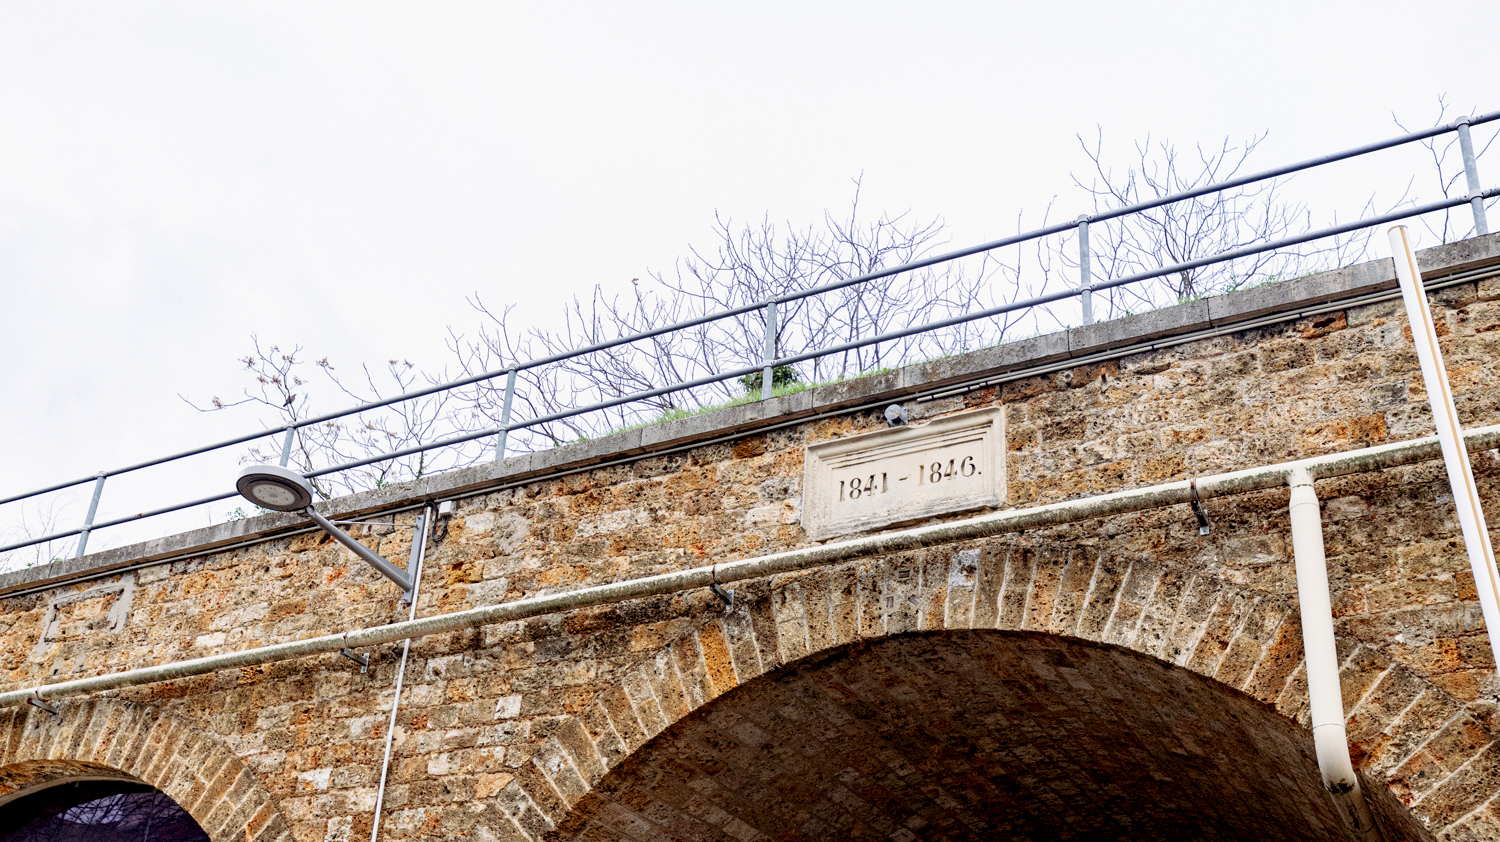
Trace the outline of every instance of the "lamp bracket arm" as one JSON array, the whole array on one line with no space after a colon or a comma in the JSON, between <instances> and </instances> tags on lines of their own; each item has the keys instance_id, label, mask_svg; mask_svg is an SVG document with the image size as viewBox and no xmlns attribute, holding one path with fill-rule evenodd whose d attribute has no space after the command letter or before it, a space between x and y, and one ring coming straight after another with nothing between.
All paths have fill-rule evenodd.
<instances>
[{"instance_id":1,"label":"lamp bracket arm","mask_svg":"<svg viewBox=\"0 0 1500 842\"><path fill-rule=\"evenodd\" d=\"M372 566L381 574L396 584L405 592L410 592L412 588L411 580L407 573L367 547L339 528L332 522L317 512L313 507L308 506L303 513L336 540Z\"/></svg>"}]
</instances>

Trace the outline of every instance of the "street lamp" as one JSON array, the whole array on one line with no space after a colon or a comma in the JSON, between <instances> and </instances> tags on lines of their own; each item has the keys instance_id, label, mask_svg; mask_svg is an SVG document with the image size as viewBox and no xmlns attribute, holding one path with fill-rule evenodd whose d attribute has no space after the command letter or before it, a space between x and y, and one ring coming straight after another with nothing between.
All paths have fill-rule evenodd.
<instances>
[{"instance_id":1,"label":"street lamp","mask_svg":"<svg viewBox=\"0 0 1500 842\"><path fill-rule=\"evenodd\" d=\"M236 482L237 491L249 501L262 508L282 512L299 512L310 519L336 540L372 566L381 574L402 588L408 602L412 596L413 583L408 573L354 539L316 511L312 506L314 490L305 477L287 468L273 465L259 465L246 468L240 474Z\"/></svg>"}]
</instances>

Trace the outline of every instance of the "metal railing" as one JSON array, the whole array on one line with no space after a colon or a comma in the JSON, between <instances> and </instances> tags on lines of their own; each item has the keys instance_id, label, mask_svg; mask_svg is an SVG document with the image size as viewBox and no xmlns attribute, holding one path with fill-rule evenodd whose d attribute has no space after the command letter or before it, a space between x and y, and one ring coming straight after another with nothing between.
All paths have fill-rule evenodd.
<instances>
[{"instance_id":1,"label":"metal railing","mask_svg":"<svg viewBox=\"0 0 1500 842\"><path fill-rule=\"evenodd\" d=\"M1481 189L1469 127L1500 120L1497 111L1149 200L1052 225L841 280L721 310L660 327L301 420L285 427L279 464L287 465L297 430L396 404L504 377L506 386L498 425L311 471L304 475L313 478L495 436L494 459L504 459L508 433L664 395L760 373L762 397L770 395L775 368L1077 297L1084 325L1093 323L1093 293L1466 205L1471 208L1476 236L1489 233L1484 202L1500 195L1500 188ZM1469 193L1282 239L1112 279L1095 280L1091 273L1089 239L1091 225L1456 132ZM778 306L865 283L1072 231L1078 236L1078 286L786 357L776 357ZM764 312L765 341L762 362L512 423L517 373L756 311ZM92 499L82 526L1 546L2 553L78 536L74 557L82 556L94 531L237 497L230 491L95 523L95 518L107 479L261 439L275 432L271 428L0 499L1 506L92 483Z\"/></svg>"}]
</instances>

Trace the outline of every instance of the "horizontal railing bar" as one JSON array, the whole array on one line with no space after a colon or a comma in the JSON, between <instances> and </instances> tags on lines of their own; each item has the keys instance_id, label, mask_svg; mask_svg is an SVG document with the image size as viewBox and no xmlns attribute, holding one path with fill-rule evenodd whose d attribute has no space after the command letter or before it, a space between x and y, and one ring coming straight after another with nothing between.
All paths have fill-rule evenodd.
<instances>
[{"instance_id":1,"label":"horizontal railing bar","mask_svg":"<svg viewBox=\"0 0 1500 842\"><path fill-rule=\"evenodd\" d=\"M97 481L101 474L96 474L91 476L72 481L65 482L0 500L0 506L9 503ZM106 472L103 476L110 476ZM222 445L214 445L218 447Z\"/></svg>"},{"instance_id":2,"label":"horizontal railing bar","mask_svg":"<svg viewBox=\"0 0 1500 842\"><path fill-rule=\"evenodd\" d=\"M1373 143L1224 181L1213 185L1086 216L1089 222L1105 221L1172 203L1297 172L1422 140L1456 130L1459 124L1478 125L1500 119L1500 111L1488 113Z\"/></svg>"},{"instance_id":3,"label":"horizontal railing bar","mask_svg":"<svg viewBox=\"0 0 1500 842\"><path fill-rule=\"evenodd\" d=\"M58 484L24 494L0 499L0 506L48 493L96 481L100 477L113 477L176 460L198 455L271 435L287 428L284 427L241 436L228 440L137 463L97 474L83 479Z\"/></svg>"},{"instance_id":4,"label":"horizontal railing bar","mask_svg":"<svg viewBox=\"0 0 1500 842\"><path fill-rule=\"evenodd\" d=\"M1376 217L1327 228L1257 246L1251 246L1214 256L1172 265L1118 279L1096 283L1094 289L1106 289L1281 248L1466 204L1469 196L1435 202ZM786 365L889 341L1077 296L1081 290L1068 289L1003 305L773 360L771 366ZM756 364L695 379L619 397L510 424L508 430L523 429L658 396L740 377L760 371L763 365ZM333 466L306 474L311 478L497 434L500 428L496 427ZM1500 195L1500 188L1493 188L1480 194L1484 199Z\"/></svg>"},{"instance_id":5,"label":"horizontal railing bar","mask_svg":"<svg viewBox=\"0 0 1500 842\"><path fill-rule=\"evenodd\" d=\"M1259 246L1255 246L1096 284L1094 289L1105 289L1301 243L1463 205L1469 202L1470 196L1435 202L1364 220L1360 220ZM1082 290L1072 289L871 337L772 361L773 366L790 364L980 319L1079 295ZM755 365L626 396L509 425L508 430L521 429L664 394L744 376L761 370L762 366ZM495 427L336 465L304 474L313 478L499 434L501 428ZM95 530L144 518L234 497L236 493L227 493L94 525ZM80 528L0 548L1 553L80 534ZM1449 286L1457 282L1446 276L1423 284L1430 289ZM1492 188L1477 195L1485 199L1500 196L1500 188ZM1337 302L1333 309L1351 306L1349 302ZM1245 327L1252 327L1262 322L1254 322Z\"/></svg>"},{"instance_id":6,"label":"horizontal railing bar","mask_svg":"<svg viewBox=\"0 0 1500 842\"><path fill-rule=\"evenodd\" d=\"M758 310L770 302L785 303L872 281L1064 232L1077 227L1077 220L1061 223L815 287L699 316L658 328L435 385L419 390L304 419L280 428L308 426L493 379L513 371L523 371ZM1456 130L1460 124L1479 125L1500 119L1500 110L1356 147L1119 208L1085 215L1081 218L1093 222L1109 220L1182 201L1415 142ZM106 478L251 441L275 432L269 429L104 472ZM0 506L95 481L99 474L0 499ZM1094 284L1092 290L1109 287L1103 284Z\"/></svg>"},{"instance_id":7,"label":"horizontal railing bar","mask_svg":"<svg viewBox=\"0 0 1500 842\"><path fill-rule=\"evenodd\" d=\"M498 434L500 428L496 427L476 432L464 433L435 441L424 445L420 444L370 457L339 464L302 474L308 478L324 476L355 468L416 454L431 450L475 440Z\"/></svg>"},{"instance_id":8,"label":"horizontal railing bar","mask_svg":"<svg viewBox=\"0 0 1500 842\"><path fill-rule=\"evenodd\" d=\"M239 496L237 492L229 492L168 506L93 524L89 529L94 531L143 519L169 513ZM55 533L45 537L12 544L0 547L0 553L7 552L81 534L84 528Z\"/></svg>"}]
</instances>

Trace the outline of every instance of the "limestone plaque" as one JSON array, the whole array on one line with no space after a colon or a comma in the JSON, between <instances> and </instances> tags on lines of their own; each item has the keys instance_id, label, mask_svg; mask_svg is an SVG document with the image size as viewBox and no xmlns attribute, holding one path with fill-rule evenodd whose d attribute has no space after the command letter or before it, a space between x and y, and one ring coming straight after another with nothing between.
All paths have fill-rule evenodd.
<instances>
[{"instance_id":1,"label":"limestone plaque","mask_svg":"<svg viewBox=\"0 0 1500 842\"><path fill-rule=\"evenodd\" d=\"M942 514L1003 505L1006 498L1006 481L1003 412L998 407L938 418L917 426L900 427L807 446L804 468L803 525L810 539L817 540Z\"/></svg>"}]
</instances>

